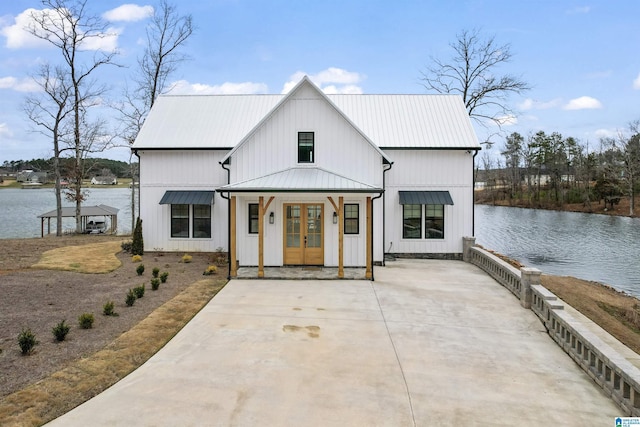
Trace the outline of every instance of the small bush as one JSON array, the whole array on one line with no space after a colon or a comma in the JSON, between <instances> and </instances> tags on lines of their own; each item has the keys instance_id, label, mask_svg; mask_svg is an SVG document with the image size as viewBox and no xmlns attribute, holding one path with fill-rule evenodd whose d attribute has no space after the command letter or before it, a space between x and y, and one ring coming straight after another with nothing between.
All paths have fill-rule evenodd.
<instances>
[{"instance_id":1,"label":"small bush","mask_svg":"<svg viewBox=\"0 0 640 427\"><path fill-rule=\"evenodd\" d=\"M132 262L137 263L137 262L141 262L142 260L142 256L140 255L133 255L132 258Z\"/></svg>"},{"instance_id":2,"label":"small bush","mask_svg":"<svg viewBox=\"0 0 640 427\"><path fill-rule=\"evenodd\" d=\"M94 318L93 314L89 313L82 313L78 318L79 326L83 329L91 329L93 326Z\"/></svg>"},{"instance_id":3,"label":"small bush","mask_svg":"<svg viewBox=\"0 0 640 427\"><path fill-rule=\"evenodd\" d=\"M127 292L125 303L126 301L126 305L130 307L134 305L134 304L137 299L137 297L133 290L134 289L129 289L128 294Z\"/></svg>"},{"instance_id":4,"label":"small bush","mask_svg":"<svg viewBox=\"0 0 640 427\"><path fill-rule=\"evenodd\" d=\"M34 348L38 343L35 336L30 329L23 329L18 336L18 343L21 349L22 355L27 355L31 354Z\"/></svg>"},{"instance_id":5,"label":"small bush","mask_svg":"<svg viewBox=\"0 0 640 427\"><path fill-rule=\"evenodd\" d=\"M140 264L136 269L138 276L140 276L144 273L145 269L144 264Z\"/></svg>"},{"instance_id":6,"label":"small bush","mask_svg":"<svg viewBox=\"0 0 640 427\"><path fill-rule=\"evenodd\" d=\"M167 272L162 272L164 273L160 274L160 279L162 283L166 283L169 273Z\"/></svg>"},{"instance_id":7,"label":"small bush","mask_svg":"<svg viewBox=\"0 0 640 427\"><path fill-rule=\"evenodd\" d=\"M152 271L152 274L153 278L158 278L158 277L160 270L158 267L154 267Z\"/></svg>"},{"instance_id":8,"label":"small bush","mask_svg":"<svg viewBox=\"0 0 640 427\"><path fill-rule=\"evenodd\" d=\"M56 341L61 342L65 340L66 336L70 330L70 326L65 323L65 320L62 320L62 321L52 328L52 332L56 340Z\"/></svg>"},{"instance_id":9,"label":"small bush","mask_svg":"<svg viewBox=\"0 0 640 427\"><path fill-rule=\"evenodd\" d=\"M128 253L131 253L132 243L132 241L124 241L126 242L122 242L121 246L122 250Z\"/></svg>"},{"instance_id":10,"label":"small bush","mask_svg":"<svg viewBox=\"0 0 640 427\"><path fill-rule=\"evenodd\" d=\"M160 285L160 279L158 278L153 278L151 279L151 283L152 289L153 291L158 290L158 289Z\"/></svg>"},{"instance_id":11,"label":"small bush","mask_svg":"<svg viewBox=\"0 0 640 427\"><path fill-rule=\"evenodd\" d=\"M133 291L135 295L138 299L143 297L145 292L145 285L143 284L139 286L133 288Z\"/></svg>"},{"instance_id":12,"label":"small bush","mask_svg":"<svg viewBox=\"0 0 640 427\"><path fill-rule=\"evenodd\" d=\"M214 265L209 265L205 271L204 271L203 275L212 275L217 273L217 267Z\"/></svg>"},{"instance_id":13,"label":"small bush","mask_svg":"<svg viewBox=\"0 0 640 427\"><path fill-rule=\"evenodd\" d=\"M186 255L183 255L182 260L183 263L190 263L192 260L192 256L188 254L184 254Z\"/></svg>"},{"instance_id":14,"label":"small bush","mask_svg":"<svg viewBox=\"0 0 640 427\"><path fill-rule=\"evenodd\" d=\"M114 308L114 303L113 301L109 301L103 305L103 314L107 316L117 316L117 313L115 313Z\"/></svg>"}]
</instances>

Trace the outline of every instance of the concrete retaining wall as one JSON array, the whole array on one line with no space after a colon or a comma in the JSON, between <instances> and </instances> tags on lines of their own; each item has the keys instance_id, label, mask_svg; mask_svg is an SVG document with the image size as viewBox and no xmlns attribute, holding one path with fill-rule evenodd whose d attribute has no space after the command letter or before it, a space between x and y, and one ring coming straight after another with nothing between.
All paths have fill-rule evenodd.
<instances>
[{"instance_id":1,"label":"concrete retaining wall","mask_svg":"<svg viewBox=\"0 0 640 427\"><path fill-rule=\"evenodd\" d=\"M543 323L549 334L560 347L630 416L640 416L640 370L564 310L564 305L555 295L540 284L540 270L532 268L517 269L489 252L475 246L475 238L464 238L464 261L477 265L516 296L524 308L533 310Z\"/></svg>"}]
</instances>

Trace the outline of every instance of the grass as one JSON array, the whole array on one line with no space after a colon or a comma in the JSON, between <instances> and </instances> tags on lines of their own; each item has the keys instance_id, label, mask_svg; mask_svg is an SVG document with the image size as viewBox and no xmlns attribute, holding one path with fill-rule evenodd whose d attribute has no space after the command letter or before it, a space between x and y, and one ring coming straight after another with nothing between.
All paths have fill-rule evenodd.
<instances>
[{"instance_id":1,"label":"grass","mask_svg":"<svg viewBox=\"0 0 640 427\"><path fill-rule=\"evenodd\" d=\"M112 385L140 366L160 349L220 291L226 283L225 279L205 279L194 283L172 299L161 306L130 330L123 334L102 350L88 357L84 358L38 382L5 397L0 403L0 425L38 426L59 417Z\"/></svg>"},{"instance_id":2,"label":"grass","mask_svg":"<svg viewBox=\"0 0 640 427\"><path fill-rule=\"evenodd\" d=\"M116 270L121 264L116 255L121 249L121 241L96 243L79 246L69 246L45 251L39 262L32 266L34 268L70 271L82 273L107 273Z\"/></svg>"}]
</instances>

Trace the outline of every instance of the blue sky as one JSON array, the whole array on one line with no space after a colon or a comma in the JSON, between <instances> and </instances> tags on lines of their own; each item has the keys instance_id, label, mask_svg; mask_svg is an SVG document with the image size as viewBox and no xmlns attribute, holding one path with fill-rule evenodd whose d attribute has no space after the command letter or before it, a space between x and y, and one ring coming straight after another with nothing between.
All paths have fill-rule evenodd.
<instances>
[{"instance_id":1,"label":"blue sky","mask_svg":"<svg viewBox=\"0 0 640 427\"><path fill-rule=\"evenodd\" d=\"M184 50L190 57L173 76L174 93L281 93L306 73L327 92L370 93L427 93L420 83L421 72L430 64L430 57L445 59L452 55L449 45L461 30L479 28L486 34L495 35L497 42L510 44L514 58L495 72L520 75L533 88L521 96L510 97L508 104L519 113L502 130L507 133L559 132L595 147L601 137L615 136L632 121L640 119L640 34L637 21L640 14L640 2L634 0L536 1L471 0L467 1L347 1L274 0L270 1L216 0L175 0L180 12L192 14L197 28ZM59 52L24 35L23 28L29 9L41 9L41 2L33 0L12 0L0 4L0 161L51 157L51 145L46 138L31 131L23 109L24 98L35 88L30 76L42 62L58 63ZM137 56L141 54L147 14L155 4L150 2L127 3L110 0L88 0L88 8L105 19L117 36L110 39L109 48L117 48L120 53L116 61L125 67L105 69L97 76L111 88L109 99L117 99L125 82L129 79ZM108 151L106 157L127 160L129 151L121 148ZM475 124L479 140L483 140L496 129ZM498 143L492 150L498 152L503 138L497 138Z\"/></svg>"}]
</instances>

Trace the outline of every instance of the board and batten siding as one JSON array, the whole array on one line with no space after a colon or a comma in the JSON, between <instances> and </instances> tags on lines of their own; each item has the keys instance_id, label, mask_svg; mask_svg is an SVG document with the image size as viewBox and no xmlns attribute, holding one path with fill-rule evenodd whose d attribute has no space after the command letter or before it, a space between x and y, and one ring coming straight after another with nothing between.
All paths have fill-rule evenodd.
<instances>
[{"instance_id":1,"label":"board and batten siding","mask_svg":"<svg viewBox=\"0 0 640 427\"><path fill-rule=\"evenodd\" d=\"M384 150L395 161L392 169L386 174L385 211L385 253L451 253L458 254L462 252L462 237L472 235L473 207L473 153L464 150ZM454 203L453 207L445 204L445 239L402 239L403 209L399 202L399 191L449 191Z\"/></svg>"},{"instance_id":2,"label":"board and batten siding","mask_svg":"<svg viewBox=\"0 0 640 427\"><path fill-rule=\"evenodd\" d=\"M382 187L382 156L348 121L316 93L309 89L302 88L299 92L289 99L278 109L238 147L231 160L231 182L238 182L259 177L289 168L300 166L298 162L298 132L314 132L314 160L312 164L306 163L302 165L320 167L354 180L376 186Z\"/></svg>"},{"instance_id":3,"label":"board and batten siding","mask_svg":"<svg viewBox=\"0 0 640 427\"><path fill-rule=\"evenodd\" d=\"M221 168L219 163L228 150L139 150L140 162L140 213L143 220L143 235L146 251L214 252L218 247L227 250L228 234L228 206L227 201L221 197L219 193L215 193L211 217L212 237L203 239L187 238L170 238L170 223L171 219L170 206L158 204L166 191L174 190L203 191L213 191L218 187L227 183L226 171Z\"/></svg>"}]
</instances>

